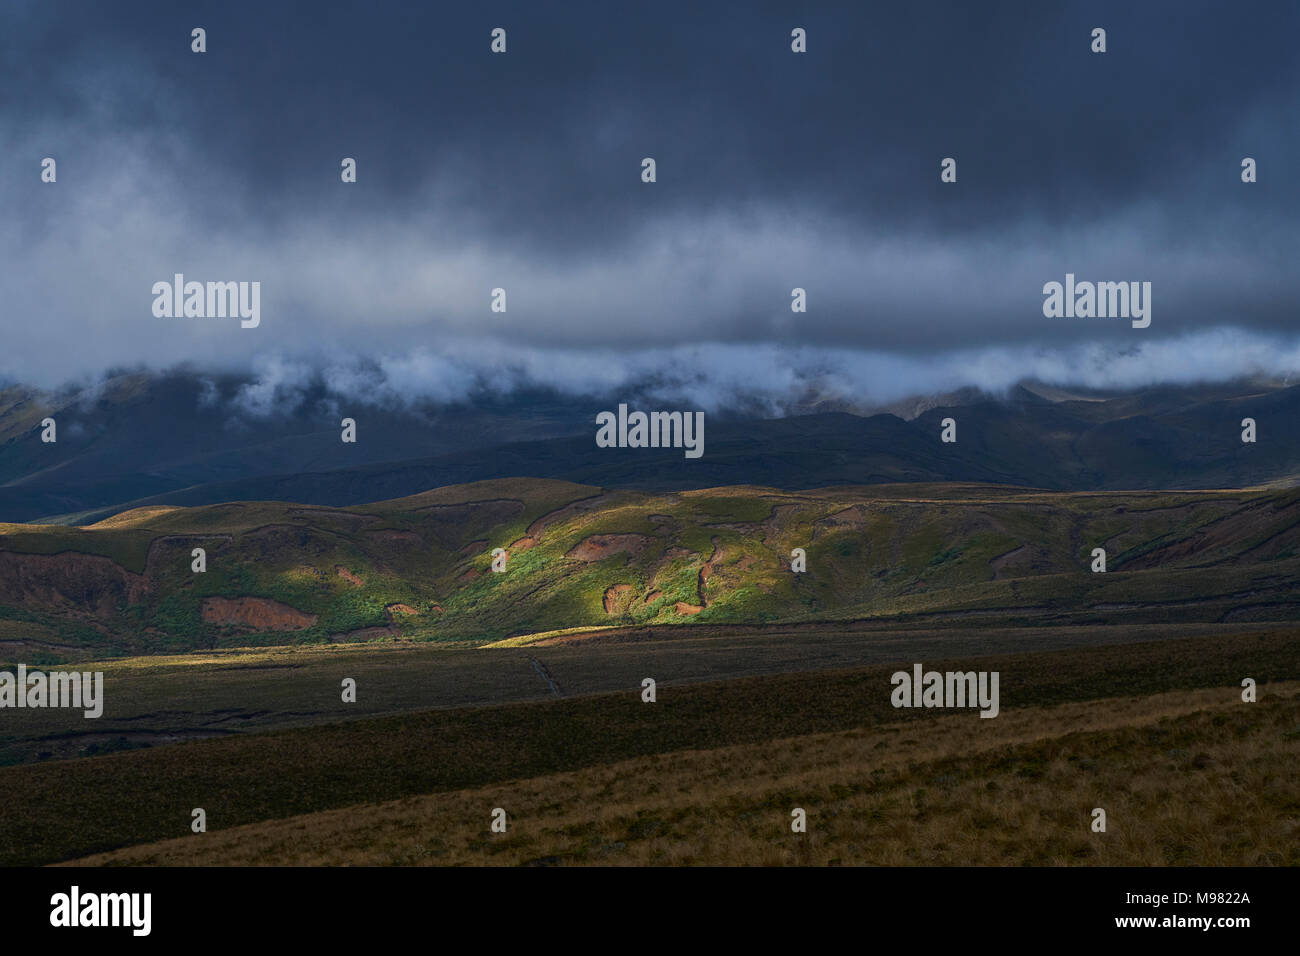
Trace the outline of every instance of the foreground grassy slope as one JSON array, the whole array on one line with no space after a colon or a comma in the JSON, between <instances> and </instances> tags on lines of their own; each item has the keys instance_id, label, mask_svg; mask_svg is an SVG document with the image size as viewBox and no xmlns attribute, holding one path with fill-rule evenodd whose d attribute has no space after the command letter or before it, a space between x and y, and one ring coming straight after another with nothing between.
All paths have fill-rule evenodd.
<instances>
[{"instance_id":1,"label":"foreground grassy slope","mask_svg":"<svg viewBox=\"0 0 1300 956\"><path fill-rule=\"evenodd\" d=\"M837 865L1300 865L1300 778L1292 770L1300 719L1300 681L1272 684L1262 701L1248 706L1220 688L1025 708L984 723L962 715L635 759L597 768L300 816L120 850L78 861L84 865ZM492 834L486 822L493 807L507 809L511 825L505 834ZM790 812L797 806L807 813L807 833L791 833ZM1107 832L1091 832L1092 809L1107 810Z\"/></svg>"},{"instance_id":2,"label":"foreground grassy slope","mask_svg":"<svg viewBox=\"0 0 1300 956\"><path fill-rule=\"evenodd\" d=\"M0 659L35 663L106 654L168 652L236 646L410 638L481 643L550 630L597 626L722 625L861 619L1029 624L1191 621L1295 621L1300 611L1293 583L1300 574L1300 490L1064 494L979 485L899 485L789 493L749 486L657 495L547 481L514 479L477 483L349 509L252 502L128 512L88 528L0 525ZM1092 548L1108 550L1108 574L1089 573ZM493 548L509 552L506 574L490 572ZM807 573L789 571L791 550L807 550ZM191 572L191 550L207 549L207 572Z\"/></svg>"},{"instance_id":3,"label":"foreground grassy slope","mask_svg":"<svg viewBox=\"0 0 1300 956\"><path fill-rule=\"evenodd\" d=\"M1224 639L1253 632L1286 636L1289 625L1176 624L1115 627L985 627L883 628L877 625L820 623L746 628L703 625L567 631L517 639L522 646L477 648L446 643L403 640L204 651L81 662L77 667L104 673L103 716L90 721L73 708L8 709L0 717L0 766L90 756L197 740L439 708L449 709L625 691L651 675L664 687L782 673L838 670L898 661L1006 654L1205 637ZM357 700L343 703L340 691L343 678L356 680Z\"/></svg>"},{"instance_id":4,"label":"foreground grassy slope","mask_svg":"<svg viewBox=\"0 0 1300 956\"><path fill-rule=\"evenodd\" d=\"M0 863L47 863L187 834L193 807L205 808L210 831L360 804L495 785L660 754L713 749L905 722L931 727L942 711L898 711L889 704L891 665L807 674L787 674L666 688L653 706L640 702L638 680L621 693L534 703L409 713L299 729L247 734L88 758L0 768ZM925 660L935 668L1000 670L1003 716L1068 703L1119 697L1134 698L1189 689L1215 689L1227 703L1239 701L1241 677L1253 677L1268 696L1273 684L1300 679L1300 645L1294 632L1249 634L944 661ZM1004 716L991 721L966 713L971 724L997 727Z\"/></svg>"}]
</instances>

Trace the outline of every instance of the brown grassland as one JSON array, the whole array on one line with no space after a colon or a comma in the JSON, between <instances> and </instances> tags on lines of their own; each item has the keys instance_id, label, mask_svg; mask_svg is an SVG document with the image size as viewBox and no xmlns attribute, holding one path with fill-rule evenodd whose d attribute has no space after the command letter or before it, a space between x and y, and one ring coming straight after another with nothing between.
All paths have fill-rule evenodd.
<instances>
[{"instance_id":1,"label":"brown grassland","mask_svg":"<svg viewBox=\"0 0 1300 956\"><path fill-rule=\"evenodd\" d=\"M54 863L113 852L104 862L680 863L875 862L1060 863L1295 863L1297 698L1300 640L1292 627L1254 632L962 658L923 657L927 669L1000 671L1001 715L988 721L972 711L898 710L890 705L892 663L674 685L664 674L656 704L642 703L638 679L618 693L384 715L0 768L0 851L8 864ZM209 832L167 846L150 846L188 833L194 807L206 809ZM513 828L503 836L488 833L488 813L498 805L508 810ZM808 810L811 831L797 838L787 828L795 806ZM1088 814L1099 805L1111 815L1108 834L1091 834ZM1240 682L1246 675L1259 682L1260 702L1242 703ZM485 661L516 651L481 651Z\"/></svg>"},{"instance_id":2,"label":"brown grassland","mask_svg":"<svg viewBox=\"0 0 1300 956\"><path fill-rule=\"evenodd\" d=\"M966 713L731 747L660 754L580 771L305 815L136 847L78 861L90 865L462 865L471 864L828 865L1300 865L1300 781L1295 757L1300 730L1300 681L1269 685L1259 703L1245 704L1231 687L1025 708L988 721ZM491 807L506 808L513 822L506 834L492 834L487 824ZM791 809L798 806L808 813L807 833L790 832ZM1100 805L1108 814L1106 833L1091 832L1091 811Z\"/></svg>"}]
</instances>

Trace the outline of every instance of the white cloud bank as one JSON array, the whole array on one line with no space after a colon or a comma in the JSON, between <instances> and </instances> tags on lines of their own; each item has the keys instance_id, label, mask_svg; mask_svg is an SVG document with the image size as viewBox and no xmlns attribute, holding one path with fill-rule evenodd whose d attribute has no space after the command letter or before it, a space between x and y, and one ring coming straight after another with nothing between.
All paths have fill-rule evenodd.
<instances>
[{"instance_id":1,"label":"white cloud bank","mask_svg":"<svg viewBox=\"0 0 1300 956\"><path fill-rule=\"evenodd\" d=\"M1025 380L1081 389L1125 390L1160 384L1189 385L1258 377L1284 383L1300 382L1300 341L1224 327L1120 348L1094 343L1052 347L982 347L924 355L908 355L862 350L711 343L634 351L607 349L548 349L464 341L437 351L419 348L409 352L368 356L363 362L346 357L310 361L275 355L255 360L249 382L238 391L237 403L247 414L264 415L296 406L311 386L323 384L330 393L375 404L406 405L455 402L489 393L506 396L524 388L550 388L567 395L606 399L641 393L705 410L746 409L777 415L818 400L862 408L876 407L913 396L937 394L971 386L996 395Z\"/></svg>"}]
</instances>

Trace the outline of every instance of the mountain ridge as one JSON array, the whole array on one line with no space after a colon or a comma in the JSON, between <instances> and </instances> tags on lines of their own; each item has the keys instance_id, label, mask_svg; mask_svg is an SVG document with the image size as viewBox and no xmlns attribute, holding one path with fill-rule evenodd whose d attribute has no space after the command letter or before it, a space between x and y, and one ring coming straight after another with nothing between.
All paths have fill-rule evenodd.
<instances>
[{"instance_id":1,"label":"mountain ridge","mask_svg":"<svg viewBox=\"0 0 1300 956\"><path fill-rule=\"evenodd\" d=\"M89 524L133 507L212 504L232 500L278 500L339 507L413 494L425 489L509 476L560 479L596 485L658 491L750 484L792 489L905 481L981 482L1072 491L1294 485L1300 472L1300 386L1275 386L1246 381L1232 385L1154 388L1135 393L1050 399L1027 383L998 398L968 390L940 397L961 405L918 400L907 410L915 416L830 410L779 418L753 418L733 412L706 413L704 456L689 461L676 449L601 449L595 445L595 414L619 403L539 392L494 397L478 403L381 408L316 390L272 414L254 417L238 410L239 379L226 380L213 399L207 379L177 373L169 376L135 376L55 411L59 442L41 443L38 424L47 408L9 392L0 406L0 521ZM341 442L339 422L346 416L357 421L357 443ZM1257 420L1258 442L1241 442L1241 420ZM956 443L939 440L946 418L956 422ZM641 396L638 407L673 407Z\"/></svg>"}]
</instances>

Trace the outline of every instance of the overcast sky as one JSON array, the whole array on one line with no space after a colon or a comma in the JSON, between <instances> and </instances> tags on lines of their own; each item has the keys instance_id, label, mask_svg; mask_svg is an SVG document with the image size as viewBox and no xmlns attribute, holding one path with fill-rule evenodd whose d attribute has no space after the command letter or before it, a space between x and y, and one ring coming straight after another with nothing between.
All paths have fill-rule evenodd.
<instances>
[{"instance_id":1,"label":"overcast sky","mask_svg":"<svg viewBox=\"0 0 1300 956\"><path fill-rule=\"evenodd\" d=\"M1024 375L1097 385L1299 372L1300 152L1300 7L1290 3L613 3L69 3L8 0L0 17L0 254L4 255L2 377L46 386L118 365L196 363L289 376L324 365L346 386L352 362L377 361L391 387L450 397L482 379L601 389L646 376L693 382L705 403L729 389L778 395L815 385L886 398L971 384L996 387ZM1152 282L1152 324L1044 317L1042 286L1070 272L1089 280ZM154 317L152 285L180 271L190 280L260 280L262 323ZM491 28L506 28L508 53L489 52ZM340 182L341 158L357 159L358 183ZM957 159L958 183L940 183L942 158ZM1092 28L1106 28L1108 53L1090 53ZM791 313L790 290L807 289L808 313ZM1241 159L1256 158L1259 182L1241 183ZM790 52L792 28L807 29L807 54ZM40 182L40 161L57 159L57 184ZM190 30L207 29L207 53L191 53ZM506 288L508 312L489 311L492 288ZM641 183L641 159L657 160L657 183Z\"/></svg>"}]
</instances>

